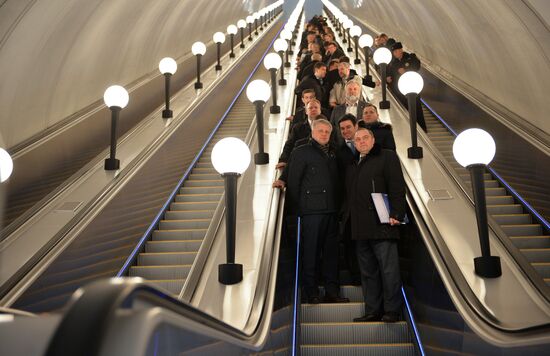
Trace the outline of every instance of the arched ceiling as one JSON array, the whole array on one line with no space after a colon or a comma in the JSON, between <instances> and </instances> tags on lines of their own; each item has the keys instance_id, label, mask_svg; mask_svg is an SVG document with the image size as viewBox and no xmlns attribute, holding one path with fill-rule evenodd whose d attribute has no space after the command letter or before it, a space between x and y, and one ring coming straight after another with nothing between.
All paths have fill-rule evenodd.
<instances>
[{"instance_id":1,"label":"arched ceiling","mask_svg":"<svg viewBox=\"0 0 550 356\"><path fill-rule=\"evenodd\" d=\"M548 98L550 75L550 1L543 0L340 0L331 1L344 12L349 13L377 30L385 32L403 42L404 46L438 68L451 80L463 83L479 95L484 95L527 122L550 135L550 102Z\"/></svg>"},{"instance_id":2,"label":"arched ceiling","mask_svg":"<svg viewBox=\"0 0 550 356\"><path fill-rule=\"evenodd\" d=\"M273 2L268 0L203 1L189 0L164 0L160 1L142 0L8 0L0 2L0 76L2 83L0 87L0 146L11 147L51 126L100 99L108 86L115 83L126 85L156 70L159 60L167 55L179 59L189 54L192 43L199 40L209 42L214 31L225 31L227 26Z\"/></svg>"}]
</instances>

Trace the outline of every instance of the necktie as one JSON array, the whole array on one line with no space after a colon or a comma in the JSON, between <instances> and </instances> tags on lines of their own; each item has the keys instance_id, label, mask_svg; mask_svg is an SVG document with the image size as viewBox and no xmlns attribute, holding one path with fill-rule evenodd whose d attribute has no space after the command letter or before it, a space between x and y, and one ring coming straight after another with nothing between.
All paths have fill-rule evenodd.
<instances>
[{"instance_id":1,"label":"necktie","mask_svg":"<svg viewBox=\"0 0 550 356\"><path fill-rule=\"evenodd\" d=\"M356 150L352 141L346 141L347 146L348 146L354 156L356 154Z\"/></svg>"}]
</instances>

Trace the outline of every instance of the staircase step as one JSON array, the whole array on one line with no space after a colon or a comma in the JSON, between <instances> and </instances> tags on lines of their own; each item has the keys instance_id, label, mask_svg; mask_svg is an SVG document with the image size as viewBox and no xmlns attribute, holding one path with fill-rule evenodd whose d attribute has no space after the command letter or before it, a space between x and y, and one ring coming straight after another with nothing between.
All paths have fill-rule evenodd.
<instances>
[{"instance_id":1,"label":"staircase step","mask_svg":"<svg viewBox=\"0 0 550 356\"><path fill-rule=\"evenodd\" d=\"M180 194L203 194L216 193L220 194L224 192L224 188L223 184L218 186L187 186L180 188Z\"/></svg>"},{"instance_id":2,"label":"staircase step","mask_svg":"<svg viewBox=\"0 0 550 356\"><path fill-rule=\"evenodd\" d=\"M538 249L520 249L520 250L525 257L526 257L529 262L534 263L546 262L550 262L550 248L542 248Z\"/></svg>"},{"instance_id":3,"label":"staircase step","mask_svg":"<svg viewBox=\"0 0 550 356\"><path fill-rule=\"evenodd\" d=\"M529 224L533 221L532 220L531 216L528 214L493 214L492 217L499 224L505 224L509 225L518 224Z\"/></svg>"},{"instance_id":4,"label":"staircase step","mask_svg":"<svg viewBox=\"0 0 550 356\"><path fill-rule=\"evenodd\" d=\"M486 196L486 201L487 205L495 205L506 204L506 205L515 203L514 202L514 198L511 196Z\"/></svg>"},{"instance_id":5,"label":"staircase step","mask_svg":"<svg viewBox=\"0 0 550 356\"><path fill-rule=\"evenodd\" d=\"M189 210L187 211L167 211L165 215L165 220L174 220L195 219L212 219L214 212L214 210Z\"/></svg>"},{"instance_id":6,"label":"staircase step","mask_svg":"<svg viewBox=\"0 0 550 356\"><path fill-rule=\"evenodd\" d=\"M138 256L138 265L142 266L151 265L181 265L192 264L197 256L197 252L181 252L179 253L166 252L162 253L140 253Z\"/></svg>"},{"instance_id":7,"label":"staircase step","mask_svg":"<svg viewBox=\"0 0 550 356\"><path fill-rule=\"evenodd\" d=\"M184 187L190 187L209 186L224 186L224 180L222 179L206 180L208 179L200 179L198 180L188 180L184 183Z\"/></svg>"},{"instance_id":8,"label":"staircase step","mask_svg":"<svg viewBox=\"0 0 550 356\"><path fill-rule=\"evenodd\" d=\"M196 219L174 220L161 220L158 227L162 230L167 229L167 230L188 229L207 229L211 221L210 217L205 219Z\"/></svg>"},{"instance_id":9,"label":"staircase step","mask_svg":"<svg viewBox=\"0 0 550 356\"><path fill-rule=\"evenodd\" d=\"M198 240L203 239L206 233L207 229L206 228L202 229L185 229L163 230L156 230L153 232L152 241L189 240Z\"/></svg>"},{"instance_id":10,"label":"staircase step","mask_svg":"<svg viewBox=\"0 0 550 356\"><path fill-rule=\"evenodd\" d=\"M374 322L368 323L355 323L351 322L343 323L301 323L301 341L302 345L313 344L365 344L406 343L410 341L406 321L393 323Z\"/></svg>"},{"instance_id":11,"label":"staircase step","mask_svg":"<svg viewBox=\"0 0 550 356\"><path fill-rule=\"evenodd\" d=\"M500 187L495 187L497 188L485 188L486 196L506 196L506 191L504 188Z\"/></svg>"},{"instance_id":12,"label":"staircase step","mask_svg":"<svg viewBox=\"0 0 550 356\"><path fill-rule=\"evenodd\" d=\"M501 227L508 236L537 236L542 235L542 229L541 225L537 224L523 224L521 225L501 225Z\"/></svg>"},{"instance_id":13,"label":"staircase step","mask_svg":"<svg viewBox=\"0 0 550 356\"><path fill-rule=\"evenodd\" d=\"M131 266L129 274L131 276L137 276L149 280L183 279L187 277L192 265L188 264L189 265L172 265L150 266Z\"/></svg>"},{"instance_id":14,"label":"staircase step","mask_svg":"<svg viewBox=\"0 0 550 356\"><path fill-rule=\"evenodd\" d=\"M338 322L351 322L355 318L364 315L364 303L360 302L352 302L348 303L320 304L315 305L311 304L302 304L301 315L301 321L304 323Z\"/></svg>"},{"instance_id":15,"label":"staircase step","mask_svg":"<svg viewBox=\"0 0 550 356\"><path fill-rule=\"evenodd\" d=\"M521 249L536 248L550 248L550 236L538 235L540 236L509 236L511 240L515 246Z\"/></svg>"},{"instance_id":16,"label":"staircase step","mask_svg":"<svg viewBox=\"0 0 550 356\"><path fill-rule=\"evenodd\" d=\"M414 345L411 343L405 343L401 344L363 345L300 345L300 355L305 356L338 356L342 355L363 356L411 356L415 355Z\"/></svg>"},{"instance_id":17,"label":"staircase step","mask_svg":"<svg viewBox=\"0 0 550 356\"><path fill-rule=\"evenodd\" d=\"M206 201L204 202L180 202L172 203L170 206L170 210L174 211L197 210L214 210L218 204L220 202L218 201Z\"/></svg>"},{"instance_id":18,"label":"staircase step","mask_svg":"<svg viewBox=\"0 0 550 356\"><path fill-rule=\"evenodd\" d=\"M154 252L196 252L200 247L202 240L189 240L187 241L147 241L145 248L145 252L151 253Z\"/></svg>"},{"instance_id":19,"label":"staircase step","mask_svg":"<svg viewBox=\"0 0 550 356\"><path fill-rule=\"evenodd\" d=\"M195 173L191 173L188 179L191 180L215 180L220 178L220 174L217 173L213 174L205 174Z\"/></svg>"}]
</instances>

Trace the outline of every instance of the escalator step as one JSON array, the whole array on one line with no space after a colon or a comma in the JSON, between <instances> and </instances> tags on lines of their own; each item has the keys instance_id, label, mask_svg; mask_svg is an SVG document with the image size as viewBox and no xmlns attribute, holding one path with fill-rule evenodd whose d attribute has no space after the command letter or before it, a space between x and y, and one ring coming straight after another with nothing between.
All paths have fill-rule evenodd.
<instances>
[{"instance_id":1,"label":"escalator step","mask_svg":"<svg viewBox=\"0 0 550 356\"><path fill-rule=\"evenodd\" d=\"M208 180L204 179L204 180L200 179L198 180L189 180L184 183L184 187L189 187L210 186L224 186L224 180L222 179Z\"/></svg>"},{"instance_id":2,"label":"escalator step","mask_svg":"<svg viewBox=\"0 0 550 356\"><path fill-rule=\"evenodd\" d=\"M141 253L138 257L138 265L144 266L147 265L179 265L192 264L197 254L196 252L181 252L179 253L166 252L162 253Z\"/></svg>"},{"instance_id":3,"label":"escalator step","mask_svg":"<svg viewBox=\"0 0 550 356\"><path fill-rule=\"evenodd\" d=\"M364 315L364 303L360 302L349 302L351 303L325 304L319 304L315 305L309 304L302 304L301 313L301 319L303 323L335 322L351 322L355 318Z\"/></svg>"},{"instance_id":4,"label":"escalator step","mask_svg":"<svg viewBox=\"0 0 550 356\"><path fill-rule=\"evenodd\" d=\"M192 265L188 264L186 265L171 265L149 266L132 266L128 275L133 276L141 277L148 280L180 279L184 279L187 277Z\"/></svg>"},{"instance_id":5,"label":"escalator step","mask_svg":"<svg viewBox=\"0 0 550 356\"><path fill-rule=\"evenodd\" d=\"M521 249L538 248L550 248L550 236L545 236L539 235L541 236L510 236L511 241L513 242L515 246Z\"/></svg>"},{"instance_id":6,"label":"escalator step","mask_svg":"<svg viewBox=\"0 0 550 356\"><path fill-rule=\"evenodd\" d=\"M196 252L200 247L202 240L189 240L187 241L147 241L145 248L145 252Z\"/></svg>"},{"instance_id":7,"label":"escalator step","mask_svg":"<svg viewBox=\"0 0 550 356\"><path fill-rule=\"evenodd\" d=\"M512 196L508 196L504 195L506 196L486 196L486 201L487 205L495 205L506 204L506 205L515 203L514 202L514 198Z\"/></svg>"},{"instance_id":8,"label":"escalator step","mask_svg":"<svg viewBox=\"0 0 550 356\"><path fill-rule=\"evenodd\" d=\"M531 215L529 214L493 214L492 216L498 224L506 224L510 225L517 224L529 224L532 222Z\"/></svg>"},{"instance_id":9,"label":"escalator step","mask_svg":"<svg viewBox=\"0 0 550 356\"><path fill-rule=\"evenodd\" d=\"M502 204L504 205L487 205L487 209L489 214L520 214L524 211L523 210L522 206L519 204L506 204L508 205Z\"/></svg>"},{"instance_id":10,"label":"escalator step","mask_svg":"<svg viewBox=\"0 0 550 356\"><path fill-rule=\"evenodd\" d=\"M300 349L302 356L338 356L342 355L357 356L388 356L392 355L399 356L404 355L411 356L415 355L414 345L411 343L405 343L401 344L393 344L371 345L302 345Z\"/></svg>"},{"instance_id":11,"label":"escalator step","mask_svg":"<svg viewBox=\"0 0 550 356\"><path fill-rule=\"evenodd\" d=\"M486 196L506 196L506 191L504 188L500 187L495 187L497 188L485 188Z\"/></svg>"},{"instance_id":12,"label":"escalator step","mask_svg":"<svg viewBox=\"0 0 550 356\"><path fill-rule=\"evenodd\" d=\"M405 321L393 323L374 322L368 323L355 323L351 322L345 323L301 323L301 341L302 345L313 344L364 344L405 343L410 341L409 337L407 325Z\"/></svg>"},{"instance_id":13,"label":"escalator step","mask_svg":"<svg viewBox=\"0 0 550 356\"><path fill-rule=\"evenodd\" d=\"M221 194L217 193L209 193L207 194L180 194L176 195L175 201L178 202L196 202L215 201L219 201L221 197Z\"/></svg>"},{"instance_id":14,"label":"escalator step","mask_svg":"<svg viewBox=\"0 0 550 356\"><path fill-rule=\"evenodd\" d=\"M163 230L157 230L153 232L152 240L154 241L189 240L198 240L203 239L205 235L207 230L206 228L202 229L185 229Z\"/></svg>"},{"instance_id":15,"label":"escalator step","mask_svg":"<svg viewBox=\"0 0 550 356\"><path fill-rule=\"evenodd\" d=\"M518 225L512 224L514 225L501 225L501 227L508 236L537 236L542 235L542 229L541 225L537 224L528 224Z\"/></svg>"},{"instance_id":16,"label":"escalator step","mask_svg":"<svg viewBox=\"0 0 550 356\"><path fill-rule=\"evenodd\" d=\"M174 220L160 220L159 227L161 230L166 229L170 230L185 229L207 229L210 224L211 219L205 218L207 219L196 219Z\"/></svg>"},{"instance_id":17,"label":"escalator step","mask_svg":"<svg viewBox=\"0 0 550 356\"><path fill-rule=\"evenodd\" d=\"M186 211L167 211L165 214L165 220L172 220L193 219L207 219L205 218L211 219L214 213L214 210L190 210Z\"/></svg>"},{"instance_id":18,"label":"escalator step","mask_svg":"<svg viewBox=\"0 0 550 356\"><path fill-rule=\"evenodd\" d=\"M215 209L219 202L220 201L206 201L204 202L182 202L172 203L170 206L170 210L178 211L189 210L213 210Z\"/></svg>"},{"instance_id":19,"label":"escalator step","mask_svg":"<svg viewBox=\"0 0 550 356\"><path fill-rule=\"evenodd\" d=\"M174 279L172 280L148 280L147 282L159 287L169 292L169 294L175 295L179 295L183 286L185 282L185 279Z\"/></svg>"},{"instance_id":20,"label":"escalator step","mask_svg":"<svg viewBox=\"0 0 550 356\"><path fill-rule=\"evenodd\" d=\"M550 262L538 262L536 263L531 263L531 264L540 275L545 279L550 278Z\"/></svg>"},{"instance_id":21,"label":"escalator step","mask_svg":"<svg viewBox=\"0 0 550 356\"><path fill-rule=\"evenodd\" d=\"M520 249L520 250L530 263L537 263L550 261L550 248L541 248L539 249Z\"/></svg>"},{"instance_id":22,"label":"escalator step","mask_svg":"<svg viewBox=\"0 0 550 356\"><path fill-rule=\"evenodd\" d=\"M180 194L199 194L216 193L220 194L224 192L224 188L223 184L218 186L185 186L180 189Z\"/></svg>"}]
</instances>

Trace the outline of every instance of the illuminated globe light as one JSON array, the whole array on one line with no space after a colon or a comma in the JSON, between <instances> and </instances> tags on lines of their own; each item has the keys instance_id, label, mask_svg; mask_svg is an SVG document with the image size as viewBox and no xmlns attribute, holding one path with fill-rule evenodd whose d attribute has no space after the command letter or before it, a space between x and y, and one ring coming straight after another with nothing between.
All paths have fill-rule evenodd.
<instances>
[{"instance_id":1,"label":"illuminated globe light","mask_svg":"<svg viewBox=\"0 0 550 356\"><path fill-rule=\"evenodd\" d=\"M281 33L280 37L285 40L291 40L292 38L292 32L289 30L283 30Z\"/></svg>"},{"instance_id":2,"label":"illuminated globe light","mask_svg":"<svg viewBox=\"0 0 550 356\"><path fill-rule=\"evenodd\" d=\"M118 85L114 85L109 87L105 90L103 98L105 103L107 107L111 108L112 107L116 107L125 108L129 101L129 95L127 91L122 86Z\"/></svg>"},{"instance_id":3,"label":"illuminated globe light","mask_svg":"<svg viewBox=\"0 0 550 356\"><path fill-rule=\"evenodd\" d=\"M215 32L213 36L213 41L216 43L220 43L220 44L225 42L225 34L222 32Z\"/></svg>"},{"instance_id":4,"label":"illuminated globe light","mask_svg":"<svg viewBox=\"0 0 550 356\"><path fill-rule=\"evenodd\" d=\"M384 47L380 47L382 48L379 48L374 52L373 57L374 62L378 65L383 64L387 64L391 61L392 57L392 54L390 50Z\"/></svg>"},{"instance_id":5,"label":"illuminated globe light","mask_svg":"<svg viewBox=\"0 0 550 356\"><path fill-rule=\"evenodd\" d=\"M247 87L246 94L248 99L253 103L259 101L266 102L270 97L270 87L268 83L263 80L253 80Z\"/></svg>"},{"instance_id":6,"label":"illuminated globe light","mask_svg":"<svg viewBox=\"0 0 550 356\"><path fill-rule=\"evenodd\" d=\"M246 17L246 21L248 24L252 24L254 22L254 18L252 16L248 16Z\"/></svg>"},{"instance_id":7,"label":"illuminated globe light","mask_svg":"<svg viewBox=\"0 0 550 356\"><path fill-rule=\"evenodd\" d=\"M177 65L176 61L172 58L168 57L164 57L159 63L159 71L163 74L171 74L173 75L177 70Z\"/></svg>"},{"instance_id":8,"label":"illuminated globe light","mask_svg":"<svg viewBox=\"0 0 550 356\"><path fill-rule=\"evenodd\" d=\"M247 23L246 22L245 20L241 19L237 22L237 27L240 28L246 28Z\"/></svg>"},{"instance_id":9,"label":"illuminated globe light","mask_svg":"<svg viewBox=\"0 0 550 356\"><path fill-rule=\"evenodd\" d=\"M361 28L357 25L355 25L350 28L350 32L349 32L352 37L356 37L360 36L362 32Z\"/></svg>"},{"instance_id":10,"label":"illuminated globe light","mask_svg":"<svg viewBox=\"0 0 550 356\"><path fill-rule=\"evenodd\" d=\"M192 46L192 51L193 55L204 55L206 51L206 47L205 44L199 41L200 42L195 42Z\"/></svg>"},{"instance_id":11,"label":"illuminated globe light","mask_svg":"<svg viewBox=\"0 0 550 356\"><path fill-rule=\"evenodd\" d=\"M370 47L373 45L374 41L372 36L368 34L364 34L359 37L359 45L361 48Z\"/></svg>"},{"instance_id":12,"label":"illuminated globe light","mask_svg":"<svg viewBox=\"0 0 550 356\"><path fill-rule=\"evenodd\" d=\"M400 92L404 95L410 94L411 93L418 94L422 91L424 83L422 76L418 73L414 71L409 71L400 76L398 83L398 87Z\"/></svg>"},{"instance_id":13,"label":"illuminated globe light","mask_svg":"<svg viewBox=\"0 0 550 356\"><path fill-rule=\"evenodd\" d=\"M494 158L496 151L495 141L490 134L483 130L478 128L472 128L464 131L457 136L453 144L453 154L456 160L461 166L466 167L476 164L481 164L488 165Z\"/></svg>"},{"instance_id":14,"label":"illuminated globe light","mask_svg":"<svg viewBox=\"0 0 550 356\"><path fill-rule=\"evenodd\" d=\"M238 30L237 26L236 26L232 24L227 27L227 33L231 35L233 35L237 34ZM246 27L246 22L245 25Z\"/></svg>"},{"instance_id":15,"label":"illuminated globe light","mask_svg":"<svg viewBox=\"0 0 550 356\"><path fill-rule=\"evenodd\" d=\"M217 172L221 174L232 173L242 174L249 166L251 159L251 154L248 146L240 139L232 137L227 137L217 142L212 150L211 159L213 165Z\"/></svg>"},{"instance_id":16,"label":"illuminated globe light","mask_svg":"<svg viewBox=\"0 0 550 356\"><path fill-rule=\"evenodd\" d=\"M281 67L282 63L282 61L280 57L277 53L270 53L265 56L263 63L265 68L269 70L273 69L277 69Z\"/></svg>"},{"instance_id":17,"label":"illuminated globe light","mask_svg":"<svg viewBox=\"0 0 550 356\"><path fill-rule=\"evenodd\" d=\"M353 27L353 21L349 18L345 20L343 26L345 30L349 29Z\"/></svg>"},{"instance_id":18,"label":"illuminated globe light","mask_svg":"<svg viewBox=\"0 0 550 356\"><path fill-rule=\"evenodd\" d=\"M288 49L288 45L287 41L281 38L278 38L274 43L274 47L275 51L280 52L285 51Z\"/></svg>"},{"instance_id":19,"label":"illuminated globe light","mask_svg":"<svg viewBox=\"0 0 550 356\"><path fill-rule=\"evenodd\" d=\"M13 161L9 153L5 150L1 148L0 149L0 183L5 182L11 175L13 171Z\"/></svg>"}]
</instances>

